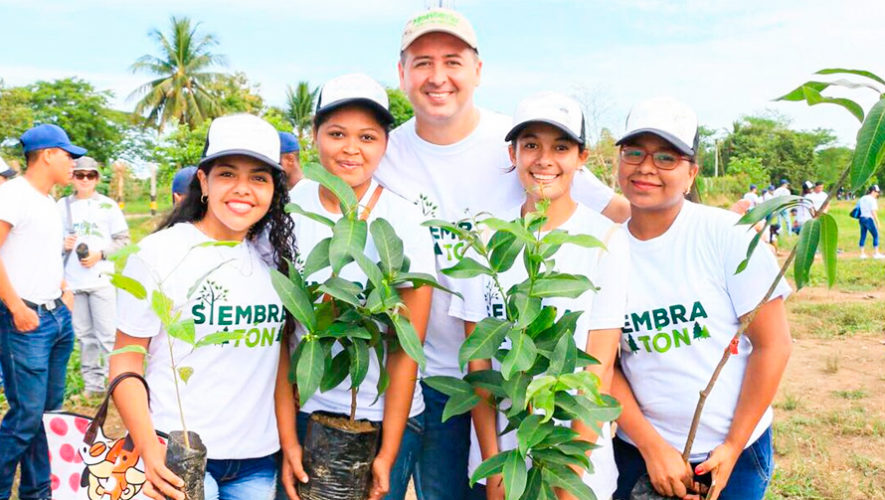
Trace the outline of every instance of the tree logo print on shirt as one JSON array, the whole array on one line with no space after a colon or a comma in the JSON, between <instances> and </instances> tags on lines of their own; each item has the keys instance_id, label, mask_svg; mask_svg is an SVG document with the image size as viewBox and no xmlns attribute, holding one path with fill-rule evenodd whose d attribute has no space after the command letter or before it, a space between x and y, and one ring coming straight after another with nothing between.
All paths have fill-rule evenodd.
<instances>
[{"instance_id":1,"label":"tree logo print on shirt","mask_svg":"<svg viewBox=\"0 0 885 500\"><path fill-rule=\"evenodd\" d=\"M434 202L430 200L429 196L423 193L420 193L418 199L415 203L421 210L422 214L426 217L431 218L437 218L438 206Z\"/></svg>"},{"instance_id":2,"label":"tree logo print on shirt","mask_svg":"<svg viewBox=\"0 0 885 500\"><path fill-rule=\"evenodd\" d=\"M229 334L233 333L238 335L235 340L225 342L219 345L232 345L236 347L244 346L248 348L272 346L281 340L281 333L278 329L279 325L268 328L257 326L263 323L282 323L285 318L284 309L278 304L265 304L233 305L227 304L229 290L216 282L208 279L203 282L196 302L191 309L195 325L214 325L220 327L219 333Z\"/></svg>"},{"instance_id":3,"label":"tree logo print on shirt","mask_svg":"<svg viewBox=\"0 0 885 500\"><path fill-rule=\"evenodd\" d=\"M113 208L114 205L110 203L106 202L104 202L100 204L99 207L101 209L109 210L109 209Z\"/></svg>"},{"instance_id":4,"label":"tree logo print on shirt","mask_svg":"<svg viewBox=\"0 0 885 500\"><path fill-rule=\"evenodd\" d=\"M99 230L99 226L97 223L85 221L82 221L74 224L74 230L78 235L83 236L94 236L99 238L103 238L103 234Z\"/></svg>"},{"instance_id":5,"label":"tree logo print on shirt","mask_svg":"<svg viewBox=\"0 0 885 500\"><path fill-rule=\"evenodd\" d=\"M625 315L625 324L621 331L626 345L623 349L635 354L642 352L653 354L663 354L671 350L689 346L694 342L710 339L711 335L706 325L703 325L696 320L709 317L701 301L696 301L689 307L679 304L672 305L641 312L632 312Z\"/></svg>"},{"instance_id":6,"label":"tree logo print on shirt","mask_svg":"<svg viewBox=\"0 0 885 500\"><path fill-rule=\"evenodd\" d=\"M215 304L220 301L227 299L228 294L228 290L219 285L215 282L207 279L202 286L198 298L203 304L208 305L209 313L208 324L215 324Z\"/></svg>"}]
</instances>

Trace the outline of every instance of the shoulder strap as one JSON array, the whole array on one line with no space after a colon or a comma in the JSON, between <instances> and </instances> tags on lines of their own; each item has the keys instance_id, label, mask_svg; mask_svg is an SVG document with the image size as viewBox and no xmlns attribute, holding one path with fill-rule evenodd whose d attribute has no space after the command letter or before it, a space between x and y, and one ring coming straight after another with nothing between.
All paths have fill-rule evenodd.
<instances>
[{"instance_id":1,"label":"shoulder strap","mask_svg":"<svg viewBox=\"0 0 885 500\"><path fill-rule=\"evenodd\" d=\"M378 184L370 198L368 203L365 207L363 212L359 218L364 221L367 220L371 212L375 206L377 202L380 197L383 190L383 185Z\"/></svg>"},{"instance_id":2,"label":"shoulder strap","mask_svg":"<svg viewBox=\"0 0 885 500\"><path fill-rule=\"evenodd\" d=\"M65 199L66 213L66 236L74 233L72 218L71 203L71 197L74 195L69 195L64 198ZM64 256L64 260L63 265L67 266L66 265L73 251L66 251Z\"/></svg>"},{"instance_id":3,"label":"shoulder strap","mask_svg":"<svg viewBox=\"0 0 885 500\"><path fill-rule=\"evenodd\" d=\"M90 445L93 444L98 430L103 426L107 416L108 407L111 396L119 383L128 378L135 378L141 381L144 386L147 393L149 403L149 390L148 385L143 376L134 372L124 372L114 378L109 385L104 399L95 416L86 431L84 437L84 442Z\"/></svg>"}]
</instances>

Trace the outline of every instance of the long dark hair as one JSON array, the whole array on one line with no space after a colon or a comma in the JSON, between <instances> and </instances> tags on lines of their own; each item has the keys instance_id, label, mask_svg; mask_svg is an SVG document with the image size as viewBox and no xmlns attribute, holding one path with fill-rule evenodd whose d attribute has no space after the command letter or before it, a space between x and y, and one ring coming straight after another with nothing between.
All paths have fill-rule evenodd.
<instances>
[{"instance_id":1,"label":"long dark hair","mask_svg":"<svg viewBox=\"0 0 885 500\"><path fill-rule=\"evenodd\" d=\"M288 273L288 265L297 251L294 233L294 223L292 219L285 211L285 207L289 202L289 196L285 175L281 169L270 167L274 188L274 193L267 213L257 222L251 226L245 238L254 241L263 235L267 227L267 235L273 255L271 264L284 274ZM170 214L159 226L155 232L171 227L180 222L194 223L203 219L207 212L207 204L202 201L202 190L198 176L194 174L183 199L178 203ZM199 166L207 177L217 160Z\"/></svg>"}]
</instances>

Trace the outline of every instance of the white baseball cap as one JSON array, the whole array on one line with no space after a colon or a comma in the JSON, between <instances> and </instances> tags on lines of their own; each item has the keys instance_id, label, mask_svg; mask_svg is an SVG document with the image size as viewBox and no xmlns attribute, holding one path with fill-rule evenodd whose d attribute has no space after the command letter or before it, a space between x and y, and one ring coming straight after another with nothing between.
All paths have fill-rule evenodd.
<instances>
[{"instance_id":1,"label":"white baseball cap","mask_svg":"<svg viewBox=\"0 0 885 500\"><path fill-rule=\"evenodd\" d=\"M694 111L687 105L670 97L657 97L640 102L633 107L628 116L626 122L627 131L615 144L620 145L626 141L644 133L650 133L658 136L668 141L682 153L692 157L696 154L699 137L698 132L698 119Z\"/></svg>"},{"instance_id":2,"label":"white baseball cap","mask_svg":"<svg viewBox=\"0 0 885 500\"><path fill-rule=\"evenodd\" d=\"M216 118L211 122L206 139L203 156L199 163L200 167L222 156L235 155L241 155L250 157L281 170L278 160L280 156L280 140L276 129L266 121L253 115L242 113Z\"/></svg>"},{"instance_id":3,"label":"white baseball cap","mask_svg":"<svg viewBox=\"0 0 885 500\"><path fill-rule=\"evenodd\" d=\"M505 141L509 142L516 138L522 129L531 123L539 122L554 126L562 130L572 139L582 145L586 144L586 129L584 115L580 104L573 98L554 92L541 92L524 99L518 105L513 120L513 126L506 136Z\"/></svg>"},{"instance_id":4,"label":"white baseball cap","mask_svg":"<svg viewBox=\"0 0 885 500\"><path fill-rule=\"evenodd\" d=\"M315 111L317 115L329 112L348 104L358 103L367 105L378 112L388 121L387 125L395 121L389 110L389 102L386 90L377 82L366 74L354 73L340 76L327 81L318 95Z\"/></svg>"},{"instance_id":5,"label":"white baseball cap","mask_svg":"<svg viewBox=\"0 0 885 500\"><path fill-rule=\"evenodd\" d=\"M13 169L0 157L0 176L8 179L13 177L18 173Z\"/></svg>"},{"instance_id":6,"label":"white baseball cap","mask_svg":"<svg viewBox=\"0 0 885 500\"><path fill-rule=\"evenodd\" d=\"M94 158L87 156L82 156L76 159L75 164L74 170L86 170L99 171L99 167L97 162Z\"/></svg>"},{"instance_id":7,"label":"white baseball cap","mask_svg":"<svg viewBox=\"0 0 885 500\"><path fill-rule=\"evenodd\" d=\"M435 8L417 14L408 21L403 32L401 42L401 51L405 51L415 40L426 34L434 32L443 32L459 38L474 50L478 50L476 34L470 22L460 13L451 9Z\"/></svg>"}]
</instances>

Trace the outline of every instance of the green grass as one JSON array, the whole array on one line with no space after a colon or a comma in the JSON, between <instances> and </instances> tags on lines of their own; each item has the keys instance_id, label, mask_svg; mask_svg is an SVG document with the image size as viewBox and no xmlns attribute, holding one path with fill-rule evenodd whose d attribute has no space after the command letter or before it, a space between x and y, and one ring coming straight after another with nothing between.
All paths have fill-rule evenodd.
<instances>
[{"instance_id":1,"label":"green grass","mask_svg":"<svg viewBox=\"0 0 885 500\"><path fill-rule=\"evenodd\" d=\"M852 302L829 302L825 303L807 302L789 302L788 306L791 314L791 321L795 324L801 324L803 328L797 328L797 339L805 336L828 339L839 337L850 337L858 335L880 335L885 329L885 308L876 300Z\"/></svg>"},{"instance_id":2,"label":"green grass","mask_svg":"<svg viewBox=\"0 0 885 500\"><path fill-rule=\"evenodd\" d=\"M124 214L137 214L141 215L150 213L150 199L146 197L141 199L127 200L124 209ZM160 195L158 195L158 211L163 212L168 211L172 206L171 195L165 191Z\"/></svg>"},{"instance_id":3,"label":"green grass","mask_svg":"<svg viewBox=\"0 0 885 500\"><path fill-rule=\"evenodd\" d=\"M840 390L832 392L833 396L844 399L851 400L859 400L868 397L868 393L862 389L858 389L854 390Z\"/></svg>"}]
</instances>

